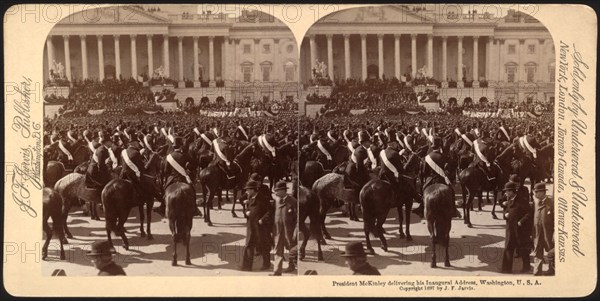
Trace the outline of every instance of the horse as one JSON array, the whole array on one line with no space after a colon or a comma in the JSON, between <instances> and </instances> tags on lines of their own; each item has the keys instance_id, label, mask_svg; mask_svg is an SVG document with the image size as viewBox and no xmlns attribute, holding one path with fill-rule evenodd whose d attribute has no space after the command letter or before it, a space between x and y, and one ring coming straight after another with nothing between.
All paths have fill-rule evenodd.
<instances>
[{"instance_id":1,"label":"horse","mask_svg":"<svg viewBox=\"0 0 600 301\"><path fill-rule=\"evenodd\" d=\"M47 162L43 177L45 187L53 188L57 181L59 180L67 174L65 167L63 163L59 161L51 161Z\"/></svg>"},{"instance_id":2,"label":"horse","mask_svg":"<svg viewBox=\"0 0 600 301\"><path fill-rule=\"evenodd\" d=\"M321 229L321 220L319 214L319 200L313 191L301 185L298 192L299 198L298 200L299 204L299 228L303 235L303 241L300 247L299 256L301 261L305 258L306 246L311 235L316 239L318 248L317 261L324 261L323 254L321 247L321 242L323 239ZM307 217L310 219L310 231L306 226L305 222Z\"/></svg>"},{"instance_id":3,"label":"horse","mask_svg":"<svg viewBox=\"0 0 600 301\"><path fill-rule=\"evenodd\" d=\"M241 191L243 189L242 185L246 182L251 170L250 162L252 157L256 154L256 150L255 145L246 143L244 148L237 154L233 161L236 166L240 168L239 180L237 178L237 185L233 185L233 204L231 210L232 217L237 217L237 214L235 212L235 207L237 199L237 190ZM241 201L242 209L244 217L247 217L245 204Z\"/></svg>"},{"instance_id":4,"label":"horse","mask_svg":"<svg viewBox=\"0 0 600 301\"><path fill-rule=\"evenodd\" d=\"M331 239L331 237L325 226L325 219L329 209L334 206L338 207L342 204L337 200L353 203L358 203L358 201L355 190L351 189L346 189L344 185L344 176L336 173L329 173L320 178L313 184L312 189L316 195L319 201L319 212L321 229L326 239ZM321 243L326 244L325 239Z\"/></svg>"},{"instance_id":5,"label":"horse","mask_svg":"<svg viewBox=\"0 0 600 301\"><path fill-rule=\"evenodd\" d=\"M212 151L211 152L212 145L208 144L205 140L201 138L197 138L197 139L190 143L188 147L188 154L191 158L197 162L200 169L204 169L210 164L212 160L214 155Z\"/></svg>"},{"instance_id":6,"label":"horse","mask_svg":"<svg viewBox=\"0 0 600 301\"><path fill-rule=\"evenodd\" d=\"M307 187L312 187L316 180L320 178L327 173L326 171L321 163L317 161L307 161L305 164L303 169L301 168L303 171L300 177L301 184Z\"/></svg>"},{"instance_id":7,"label":"horse","mask_svg":"<svg viewBox=\"0 0 600 301\"><path fill-rule=\"evenodd\" d=\"M372 233L382 241L382 249L387 253L387 241L383 235L384 231L382 226L391 207L398 207L399 218L401 218L401 209L396 203L396 194L393 187L389 182L377 179L372 179L364 185L360 192L359 197L360 202L363 213L363 227L366 238L366 246L368 253L375 254L370 241L369 233ZM400 231L402 234L402 226L400 222ZM409 210L406 215L410 214Z\"/></svg>"},{"instance_id":8,"label":"horse","mask_svg":"<svg viewBox=\"0 0 600 301\"><path fill-rule=\"evenodd\" d=\"M476 166L469 167L461 171L459 175L459 180L463 198L463 206L464 223L468 225L471 229L472 225L470 219L470 211L473 210L473 202L476 195L479 197L478 210L482 211L482 190L493 190L494 206L492 212L493 219L496 219L495 211L496 197L497 192L508 179L506 175L497 164L490 165L490 174L495 175L496 179L489 180L481 169Z\"/></svg>"},{"instance_id":9,"label":"horse","mask_svg":"<svg viewBox=\"0 0 600 301\"><path fill-rule=\"evenodd\" d=\"M67 238L73 238L73 237L68 228L66 220L71 207L75 204L79 204L79 200L82 200L91 204L90 209L91 218L95 220L100 220L96 210L96 204L101 203L101 199L98 195L97 190L93 189L88 189L85 184L85 175L75 173L71 173L60 179L54 186L54 190L59 194L63 201L62 217L64 224L64 230Z\"/></svg>"},{"instance_id":10,"label":"horse","mask_svg":"<svg viewBox=\"0 0 600 301\"><path fill-rule=\"evenodd\" d=\"M186 248L186 254L185 265L191 265L189 245L190 246L191 231L193 223L193 216L196 208L195 197L195 191L192 186L186 183L173 183L167 187L165 191L166 213L169 223L169 227L172 234L173 242L173 251L172 266L177 266L177 251L176 246L179 241L182 241Z\"/></svg>"},{"instance_id":11,"label":"horse","mask_svg":"<svg viewBox=\"0 0 600 301\"><path fill-rule=\"evenodd\" d=\"M42 207L43 216L42 221L43 229L46 235L46 240L42 248L42 259L45 260L48 254L48 247L54 231L58 235L60 246L60 260L65 260L64 245L63 247L64 236L63 225L64 221L62 217L62 213L63 201L59 194L55 192L52 188L46 187L43 190L43 209ZM48 224L48 219L52 218L52 229Z\"/></svg>"},{"instance_id":12,"label":"horse","mask_svg":"<svg viewBox=\"0 0 600 301\"><path fill-rule=\"evenodd\" d=\"M451 266L448 253L451 223L455 210L456 212L454 190L450 186L443 184L435 183L427 186L424 190L424 213L427 223L427 228L430 235L433 249L432 255L431 268L437 268L436 257L436 245L439 244L445 248L445 259L444 264L447 268Z\"/></svg>"}]
</instances>

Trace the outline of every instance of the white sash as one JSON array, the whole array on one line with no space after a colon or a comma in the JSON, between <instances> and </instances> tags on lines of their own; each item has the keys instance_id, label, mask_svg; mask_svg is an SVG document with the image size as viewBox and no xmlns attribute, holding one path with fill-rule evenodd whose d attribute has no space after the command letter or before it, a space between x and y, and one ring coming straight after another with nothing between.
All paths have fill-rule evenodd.
<instances>
[{"instance_id":1,"label":"white sash","mask_svg":"<svg viewBox=\"0 0 600 301\"><path fill-rule=\"evenodd\" d=\"M215 128L217 127L213 128L213 131L216 136L219 136L217 128Z\"/></svg>"},{"instance_id":2,"label":"white sash","mask_svg":"<svg viewBox=\"0 0 600 301\"><path fill-rule=\"evenodd\" d=\"M531 146L528 142L526 138L526 136L524 136L519 139L521 139L524 146L532 153L533 157L533 158L537 158L537 156L536 149Z\"/></svg>"},{"instance_id":3,"label":"white sash","mask_svg":"<svg viewBox=\"0 0 600 301\"><path fill-rule=\"evenodd\" d=\"M416 126L414 130L417 134L420 133L418 127Z\"/></svg>"},{"instance_id":4,"label":"white sash","mask_svg":"<svg viewBox=\"0 0 600 301\"><path fill-rule=\"evenodd\" d=\"M309 139L310 143L313 143L314 141L313 137L311 136L313 135L309 136Z\"/></svg>"},{"instance_id":5,"label":"white sash","mask_svg":"<svg viewBox=\"0 0 600 301\"><path fill-rule=\"evenodd\" d=\"M154 129L154 130L158 135L160 133L157 126L155 126Z\"/></svg>"},{"instance_id":6,"label":"white sash","mask_svg":"<svg viewBox=\"0 0 600 301\"><path fill-rule=\"evenodd\" d=\"M510 141L510 136L509 136L507 131L506 130L502 125L499 129L503 132L506 137L507 137L508 141Z\"/></svg>"},{"instance_id":7,"label":"white sash","mask_svg":"<svg viewBox=\"0 0 600 301\"><path fill-rule=\"evenodd\" d=\"M466 142L471 146L473 145L473 143L465 134L461 134L462 139Z\"/></svg>"},{"instance_id":8,"label":"white sash","mask_svg":"<svg viewBox=\"0 0 600 301\"><path fill-rule=\"evenodd\" d=\"M125 162L130 169L133 170L137 177L140 178L141 174L141 173L138 168L129 158L126 150L123 150L121 154Z\"/></svg>"},{"instance_id":9,"label":"white sash","mask_svg":"<svg viewBox=\"0 0 600 301\"><path fill-rule=\"evenodd\" d=\"M96 149L94 148L93 143L94 142L90 141L88 143L88 148L93 152L95 152Z\"/></svg>"},{"instance_id":10,"label":"white sash","mask_svg":"<svg viewBox=\"0 0 600 301\"><path fill-rule=\"evenodd\" d=\"M405 147L403 142L398 135L398 133L396 133L396 137L395 137L398 142L400 145L401 146L404 148Z\"/></svg>"},{"instance_id":11,"label":"white sash","mask_svg":"<svg viewBox=\"0 0 600 301\"><path fill-rule=\"evenodd\" d=\"M150 145L147 139L148 138L147 134L146 136L144 136L143 140L146 147L151 151L153 151L153 150Z\"/></svg>"},{"instance_id":12,"label":"white sash","mask_svg":"<svg viewBox=\"0 0 600 301\"><path fill-rule=\"evenodd\" d=\"M66 154L69 160L73 160L72 154L70 153L62 143L63 142L59 140L59 148L60 148L62 152Z\"/></svg>"},{"instance_id":13,"label":"white sash","mask_svg":"<svg viewBox=\"0 0 600 301\"><path fill-rule=\"evenodd\" d=\"M171 143L173 143L174 145L175 141L175 137L172 135L170 133L167 137Z\"/></svg>"},{"instance_id":14,"label":"white sash","mask_svg":"<svg viewBox=\"0 0 600 301\"><path fill-rule=\"evenodd\" d=\"M395 166L391 163L385 154L385 151L381 151L380 156L383 162L388 169L393 172L394 176L397 178L399 177L399 173Z\"/></svg>"},{"instance_id":15,"label":"white sash","mask_svg":"<svg viewBox=\"0 0 600 301\"><path fill-rule=\"evenodd\" d=\"M446 184L450 185L451 183L449 179L445 174L443 169L433 161L429 154L425 158L425 160L427 163L436 173L444 178L446 182Z\"/></svg>"},{"instance_id":16,"label":"white sash","mask_svg":"<svg viewBox=\"0 0 600 301\"><path fill-rule=\"evenodd\" d=\"M98 164L99 164L99 159L96 153L94 152L93 156L93 160Z\"/></svg>"},{"instance_id":17,"label":"white sash","mask_svg":"<svg viewBox=\"0 0 600 301\"><path fill-rule=\"evenodd\" d=\"M110 148L108 148L109 155L110 157L111 162L112 160L112 165L113 169L117 167L118 163L117 159L112 149Z\"/></svg>"},{"instance_id":18,"label":"white sash","mask_svg":"<svg viewBox=\"0 0 600 301\"><path fill-rule=\"evenodd\" d=\"M275 148L269 144L266 138L265 134L263 134L262 137L262 141L264 146L270 151L273 156L273 157L277 157L276 156Z\"/></svg>"},{"instance_id":19,"label":"white sash","mask_svg":"<svg viewBox=\"0 0 600 301\"><path fill-rule=\"evenodd\" d=\"M336 141L332 136L330 131L328 131L327 134L328 138L333 142L337 142Z\"/></svg>"},{"instance_id":20,"label":"white sash","mask_svg":"<svg viewBox=\"0 0 600 301\"><path fill-rule=\"evenodd\" d=\"M131 138L129 134L128 134L126 130L124 131L123 132L125 136L126 136L128 140L131 140Z\"/></svg>"},{"instance_id":21,"label":"white sash","mask_svg":"<svg viewBox=\"0 0 600 301\"><path fill-rule=\"evenodd\" d=\"M401 155L403 155L406 151L406 149L402 149L399 153Z\"/></svg>"},{"instance_id":22,"label":"white sash","mask_svg":"<svg viewBox=\"0 0 600 301\"><path fill-rule=\"evenodd\" d=\"M429 136L426 129L424 127L423 129L422 127L421 132L425 137Z\"/></svg>"},{"instance_id":23,"label":"white sash","mask_svg":"<svg viewBox=\"0 0 600 301\"><path fill-rule=\"evenodd\" d=\"M190 178L184 168L175 160L174 159L171 154L169 154L166 159L169 164L179 173L186 178L186 181L190 184L192 183Z\"/></svg>"},{"instance_id":24,"label":"white sash","mask_svg":"<svg viewBox=\"0 0 600 301\"><path fill-rule=\"evenodd\" d=\"M203 140L210 145L211 143L212 145L212 141L203 133L200 135Z\"/></svg>"},{"instance_id":25,"label":"white sash","mask_svg":"<svg viewBox=\"0 0 600 301\"><path fill-rule=\"evenodd\" d=\"M167 132L166 132L164 127L162 128L161 128L160 132L161 130L161 132L164 136L168 136Z\"/></svg>"},{"instance_id":26,"label":"white sash","mask_svg":"<svg viewBox=\"0 0 600 301\"><path fill-rule=\"evenodd\" d=\"M474 131L477 136L479 136L479 132L478 128L475 128Z\"/></svg>"},{"instance_id":27,"label":"white sash","mask_svg":"<svg viewBox=\"0 0 600 301\"><path fill-rule=\"evenodd\" d=\"M428 135L427 138L432 144L433 142L433 136L432 135Z\"/></svg>"},{"instance_id":28,"label":"white sash","mask_svg":"<svg viewBox=\"0 0 600 301\"><path fill-rule=\"evenodd\" d=\"M199 136L201 135L201 134L197 127L196 127L192 130Z\"/></svg>"},{"instance_id":29,"label":"white sash","mask_svg":"<svg viewBox=\"0 0 600 301\"><path fill-rule=\"evenodd\" d=\"M355 148L353 148L352 143L351 141L348 141L347 146L349 150L353 153L355 150Z\"/></svg>"},{"instance_id":30,"label":"white sash","mask_svg":"<svg viewBox=\"0 0 600 301\"><path fill-rule=\"evenodd\" d=\"M346 129L343 133L343 136L346 141L346 142L350 142L350 139L347 138L347 135L349 131L347 130Z\"/></svg>"},{"instance_id":31,"label":"white sash","mask_svg":"<svg viewBox=\"0 0 600 301\"><path fill-rule=\"evenodd\" d=\"M329 152L325 149L320 140L318 140L317 143L317 145L320 150L327 158L327 160L331 161L332 159L332 157Z\"/></svg>"},{"instance_id":32,"label":"white sash","mask_svg":"<svg viewBox=\"0 0 600 301\"><path fill-rule=\"evenodd\" d=\"M403 140L404 140L405 147L408 148L409 151L413 152L412 148L408 142L407 140L407 136L405 136Z\"/></svg>"},{"instance_id":33,"label":"white sash","mask_svg":"<svg viewBox=\"0 0 600 301\"><path fill-rule=\"evenodd\" d=\"M230 162L222 152L220 149L217 138L214 141L213 139L213 144L215 151L220 158L225 162L228 167L230 164Z\"/></svg>"},{"instance_id":34,"label":"white sash","mask_svg":"<svg viewBox=\"0 0 600 301\"><path fill-rule=\"evenodd\" d=\"M377 167L377 162L371 149L372 148L367 148L367 151L369 159L371 162L371 168L374 169Z\"/></svg>"},{"instance_id":35,"label":"white sash","mask_svg":"<svg viewBox=\"0 0 600 301\"><path fill-rule=\"evenodd\" d=\"M489 168L491 164L490 163L480 150L478 140L476 140L475 139L474 144L475 151L479 158L480 158Z\"/></svg>"},{"instance_id":36,"label":"white sash","mask_svg":"<svg viewBox=\"0 0 600 301\"><path fill-rule=\"evenodd\" d=\"M72 141L75 142L76 142L76 139L73 138L69 130L67 133L68 138Z\"/></svg>"},{"instance_id":37,"label":"white sash","mask_svg":"<svg viewBox=\"0 0 600 301\"><path fill-rule=\"evenodd\" d=\"M461 132L460 131L458 128L455 128L454 131L455 133L462 136Z\"/></svg>"},{"instance_id":38,"label":"white sash","mask_svg":"<svg viewBox=\"0 0 600 301\"><path fill-rule=\"evenodd\" d=\"M385 135L389 138L390 138L389 135L389 134L387 127L384 131Z\"/></svg>"},{"instance_id":39,"label":"white sash","mask_svg":"<svg viewBox=\"0 0 600 301\"><path fill-rule=\"evenodd\" d=\"M247 133L244 128L240 125L239 127L238 125L238 128L246 138L247 139L249 139L249 137Z\"/></svg>"},{"instance_id":40,"label":"white sash","mask_svg":"<svg viewBox=\"0 0 600 301\"><path fill-rule=\"evenodd\" d=\"M350 158L351 158L352 161L356 164L357 163L357 159L354 153L352 153Z\"/></svg>"}]
</instances>

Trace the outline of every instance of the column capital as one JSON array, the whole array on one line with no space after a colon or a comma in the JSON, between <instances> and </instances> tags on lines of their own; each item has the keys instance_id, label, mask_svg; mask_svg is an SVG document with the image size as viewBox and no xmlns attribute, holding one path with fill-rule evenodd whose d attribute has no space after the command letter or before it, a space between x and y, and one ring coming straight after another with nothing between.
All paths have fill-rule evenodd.
<instances>
[{"instance_id":1,"label":"column capital","mask_svg":"<svg viewBox=\"0 0 600 301\"><path fill-rule=\"evenodd\" d=\"M80 39L85 41L85 40L87 36L88 35L79 35L79 37Z\"/></svg>"},{"instance_id":2,"label":"column capital","mask_svg":"<svg viewBox=\"0 0 600 301\"><path fill-rule=\"evenodd\" d=\"M539 39L538 41L540 45L543 45L545 43L545 39Z\"/></svg>"},{"instance_id":3,"label":"column capital","mask_svg":"<svg viewBox=\"0 0 600 301\"><path fill-rule=\"evenodd\" d=\"M499 45L503 45L505 41L504 39L496 39L497 42L501 44Z\"/></svg>"},{"instance_id":4,"label":"column capital","mask_svg":"<svg viewBox=\"0 0 600 301\"><path fill-rule=\"evenodd\" d=\"M366 39L367 35L368 34L360 34L361 40L362 40Z\"/></svg>"},{"instance_id":5,"label":"column capital","mask_svg":"<svg viewBox=\"0 0 600 301\"><path fill-rule=\"evenodd\" d=\"M48 35L46 40L49 41L53 40L52 39L52 36L50 35Z\"/></svg>"},{"instance_id":6,"label":"column capital","mask_svg":"<svg viewBox=\"0 0 600 301\"><path fill-rule=\"evenodd\" d=\"M259 44L261 39L259 38L254 38L254 40L255 44Z\"/></svg>"},{"instance_id":7,"label":"column capital","mask_svg":"<svg viewBox=\"0 0 600 301\"><path fill-rule=\"evenodd\" d=\"M130 34L129 37L130 35L130 39L133 39L131 40L136 39L137 35L135 34Z\"/></svg>"},{"instance_id":8,"label":"column capital","mask_svg":"<svg viewBox=\"0 0 600 301\"><path fill-rule=\"evenodd\" d=\"M194 42L197 42L199 38L198 36L194 36L192 37Z\"/></svg>"},{"instance_id":9,"label":"column capital","mask_svg":"<svg viewBox=\"0 0 600 301\"><path fill-rule=\"evenodd\" d=\"M311 41L314 41L316 37L316 35L314 34L309 34L308 37Z\"/></svg>"},{"instance_id":10,"label":"column capital","mask_svg":"<svg viewBox=\"0 0 600 301\"><path fill-rule=\"evenodd\" d=\"M163 37L165 39L169 39L169 35L168 34L164 34Z\"/></svg>"},{"instance_id":11,"label":"column capital","mask_svg":"<svg viewBox=\"0 0 600 301\"><path fill-rule=\"evenodd\" d=\"M149 40L151 40L153 38L153 34L146 34L146 38Z\"/></svg>"},{"instance_id":12,"label":"column capital","mask_svg":"<svg viewBox=\"0 0 600 301\"><path fill-rule=\"evenodd\" d=\"M63 39L69 40L68 39L71 37L68 35L62 35Z\"/></svg>"},{"instance_id":13,"label":"column capital","mask_svg":"<svg viewBox=\"0 0 600 301\"><path fill-rule=\"evenodd\" d=\"M465 37L463 35L457 35L458 40L461 40Z\"/></svg>"},{"instance_id":14,"label":"column capital","mask_svg":"<svg viewBox=\"0 0 600 301\"><path fill-rule=\"evenodd\" d=\"M402 35L400 34L394 34L395 39L400 39Z\"/></svg>"},{"instance_id":15,"label":"column capital","mask_svg":"<svg viewBox=\"0 0 600 301\"><path fill-rule=\"evenodd\" d=\"M431 33L429 34L427 34L427 38L429 39L433 39L433 34Z\"/></svg>"},{"instance_id":16,"label":"column capital","mask_svg":"<svg viewBox=\"0 0 600 301\"><path fill-rule=\"evenodd\" d=\"M181 42L183 41L184 37L185 36L177 36L178 41Z\"/></svg>"},{"instance_id":17,"label":"column capital","mask_svg":"<svg viewBox=\"0 0 600 301\"><path fill-rule=\"evenodd\" d=\"M280 39L279 38L275 38L273 39L275 44L278 44Z\"/></svg>"},{"instance_id":18,"label":"column capital","mask_svg":"<svg viewBox=\"0 0 600 301\"><path fill-rule=\"evenodd\" d=\"M333 38L333 34L327 34L325 35L328 40L331 40Z\"/></svg>"},{"instance_id":19,"label":"column capital","mask_svg":"<svg viewBox=\"0 0 600 301\"><path fill-rule=\"evenodd\" d=\"M349 39L350 35L351 34L343 34L344 39Z\"/></svg>"},{"instance_id":20,"label":"column capital","mask_svg":"<svg viewBox=\"0 0 600 301\"><path fill-rule=\"evenodd\" d=\"M120 35L116 34L113 35L114 40L119 40L120 39Z\"/></svg>"},{"instance_id":21,"label":"column capital","mask_svg":"<svg viewBox=\"0 0 600 301\"><path fill-rule=\"evenodd\" d=\"M96 35L98 41L101 41L103 37L103 35Z\"/></svg>"},{"instance_id":22,"label":"column capital","mask_svg":"<svg viewBox=\"0 0 600 301\"><path fill-rule=\"evenodd\" d=\"M377 34L378 39L383 39L384 38L384 34Z\"/></svg>"},{"instance_id":23,"label":"column capital","mask_svg":"<svg viewBox=\"0 0 600 301\"><path fill-rule=\"evenodd\" d=\"M417 35L418 34L411 34L410 33L411 39L416 39Z\"/></svg>"},{"instance_id":24,"label":"column capital","mask_svg":"<svg viewBox=\"0 0 600 301\"><path fill-rule=\"evenodd\" d=\"M474 35L471 37L475 40L478 40L479 38L479 36L478 35Z\"/></svg>"},{"instance_id":25,"label":"column capital","mask_svg":"<svg viewBox=\"0 0 600 301\"><path fill-rule=\"evenodd\" d=\"M519 39L519 44L523 45L525 43L525 39Z\"/></svg>"},{"instance_id":26,"label":"column capital","mask_svg":"<svg viewBox=\"0 0 600 301\"><path fill-rule=\"evenodd\" d=\"M224 36L223 39L224 37L224 42L227 43L229 42L229 36Z\"/></svg>"},{"instance_id":27,"label":"column capital","mask_svg":"<svg viewBox=\"0 0 600 301\"><path fill-rule=\"evenodd\" d=\"M209 36L208 37L209 41L210 41L214 40L215 36L213 35Z\"/></svg>"},{"instance_id":28,"label":"column capital","mask_svg":"<svg viewBox=\"0 0 600 301\"><path fill-rule=\"evenodd\" d=\"M442 35L441 37L443 41L447 41L448 37L447 35Z\"/></svg>"}]
</instances>

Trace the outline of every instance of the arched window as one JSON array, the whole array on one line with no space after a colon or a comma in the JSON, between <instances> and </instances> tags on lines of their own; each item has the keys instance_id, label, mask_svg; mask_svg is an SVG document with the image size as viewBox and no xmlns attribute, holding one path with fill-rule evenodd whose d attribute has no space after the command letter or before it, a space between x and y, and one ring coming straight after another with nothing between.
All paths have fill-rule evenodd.
<instances>
[{"instance_id":1,"label":"arched window","mask_svg":"<svg viewBox=\"0 0 600 301\"><path fill-rule=\"evenodd\" d=\"M288 61L284 64L285 76L285 81L295 81L296 67L296 66L293 61Z\"/></svg>"},{"instance_id":2,"label":"arched window","mask_svg":"<svg viewBox=\"0 0 600 301\"><path fill-rule=\"evenodd\" d=\"M265 82L270 82L271 80L272 63L269 61L265 61L260 64L262 73L262 81Z\"/></svg>"},{"instance_id":3,"label":"arched window","mask_svg":"<svg viewBox=\"0 0 600 301\"><path fill-rule=\"evenodd\" d=\"M534 82L535 75L537 67L537 64L534 62L529 62L525 64L526 77L526 81L527 83L531 83Z\"/></svg>"},{"instance_id":4,"label":"arched window","mask_svg":"<svg viewBox=\"0 0 600 301\"><path fill-rule=\"evenodd\" d=\"M517 73L518 67L517 63L513 62L508 62L510 63L506 63L505 66L507 77L507 82L511 83L515 82L515 76Z\"/></svg>"}]
</instances>

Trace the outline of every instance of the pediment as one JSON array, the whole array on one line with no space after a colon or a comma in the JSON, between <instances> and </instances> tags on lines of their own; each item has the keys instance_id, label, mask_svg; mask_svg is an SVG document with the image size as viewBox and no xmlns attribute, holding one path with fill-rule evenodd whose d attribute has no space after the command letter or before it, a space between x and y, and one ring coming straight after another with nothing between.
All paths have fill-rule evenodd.
<instances>
[{"instance_id":1,"label":"pediment","mask_svg":"<svg viewBox=\"0 0 600 301\"><path fill-rule=\"evenodd\" d=\"M318 21L317 23L428 23L432 21L424 14L420 14L412 11L404 6L394 5L390 5L386 6L374 6L354 8L344 10L330 14Z\"/></svg>"},{"instance_id":2,"label":"pediment","mask_svg":"<svg viewBox=\"0 0 600 301\"><path fill-rule=\"evenodd\" d=\"M136 7L130 6L107 6L87 9L73 14L61 20L58 24L64 25L75 24L84 24L88 25L99 24L167 24L171 21L165 18Z\"/></svg>"}]
</instances>

